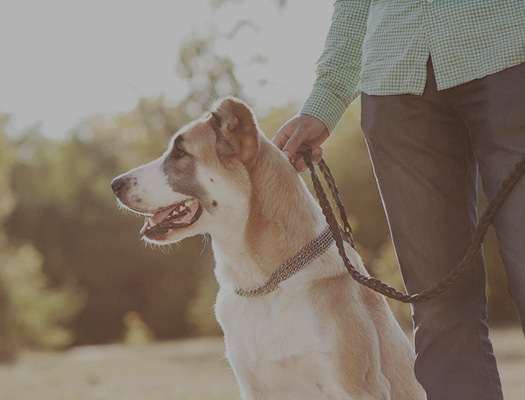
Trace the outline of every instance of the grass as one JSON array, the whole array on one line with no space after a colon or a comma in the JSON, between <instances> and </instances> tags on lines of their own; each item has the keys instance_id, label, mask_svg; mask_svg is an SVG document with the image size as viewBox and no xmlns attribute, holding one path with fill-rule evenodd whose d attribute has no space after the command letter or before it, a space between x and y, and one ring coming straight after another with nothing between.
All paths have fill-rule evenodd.
<instances>
[{"instance_id":1,"label":"grass","mask_svg":"<svg viewBox=\"0 0 525 400\"><path fill-rule=\"evenodd\" d=\"M190 400L230 400L239 398L239 392L232 372L223 356L224 350L222 339L195 339L133 347L118 345L77 347L61 353L25 353L17 364L0 366L0 400L6 400ZM525 343L521 331L515 328L493 330L492 336L498 359L506 400L521 400L525 391Z\"/></svg>"}]
</instances>

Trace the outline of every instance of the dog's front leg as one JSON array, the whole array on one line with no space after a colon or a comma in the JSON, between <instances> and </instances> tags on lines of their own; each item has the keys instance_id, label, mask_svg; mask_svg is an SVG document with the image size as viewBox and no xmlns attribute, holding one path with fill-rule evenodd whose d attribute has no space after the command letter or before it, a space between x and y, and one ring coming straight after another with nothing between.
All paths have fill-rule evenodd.
<instances>
[{"instance_id":1,"label":"dog's front leg","mask_svg":"<svg viewBox=\"0 0 525 400\"><path fill-rule=\"evenodd\" d=\"M270 400L270 398L266 397L259 389L255 388L248 388L244 387L239 381L239 383L241 386L241 396L242 400Z\"/></svg>"},{"instance_id":2,"label":"dog's front leg","mask_svg":"<svg viewBox=\"0 0 525 400\"><path fill-rule=\"evenodd\" d=\"M239 363L232 362L230 359L230 363L235 374L240 387L241 397L244 400L271 400L263 394L263 390L257 380L255 375L244 365L235 365Z\"/></svg>"}]
</instances>

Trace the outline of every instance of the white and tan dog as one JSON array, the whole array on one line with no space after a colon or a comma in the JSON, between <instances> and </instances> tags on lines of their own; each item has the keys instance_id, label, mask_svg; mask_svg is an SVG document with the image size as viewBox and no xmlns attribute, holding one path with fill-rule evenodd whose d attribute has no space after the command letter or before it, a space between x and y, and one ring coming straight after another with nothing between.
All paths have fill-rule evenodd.
<instances>
[{"instance_id":1,"label":"white and tan dog","mask_svg":"<svg viewBox=\"0 0 525 400\"><path fill-rule=\"evenodd\" d=\"M299 252L301 248L320 235L326 226L321 210L288 160L259 130L254 115L245 104L235 98L225 98L211 112L182 129L174 135L166 152L158 159L114 179L112 186L121 204L133 211L147 216L141 232L147 241L160 244L175 242L187 237L208 232L212 235L217 277L220 287L215 308L217 318L224 332L228 357L239 383L243 399L338 399L378 399L407 400L424 399L425 395L413 374L413 350L382 297L354 282L343 265L334 245L299 272L281 283L275 291L259 297L242 297L235 293L235 288L250 289L262 285L278 267ZM349 246L346 251L354 265L364 272L360 258Z\"/></svg>"}]
</instances>

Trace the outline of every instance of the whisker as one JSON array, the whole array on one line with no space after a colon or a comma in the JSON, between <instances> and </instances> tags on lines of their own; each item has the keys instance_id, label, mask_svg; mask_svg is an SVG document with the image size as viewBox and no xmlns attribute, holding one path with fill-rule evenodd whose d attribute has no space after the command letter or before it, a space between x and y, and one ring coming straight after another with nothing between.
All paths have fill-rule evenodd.
<instances>
[{"instance_id":1,"label":"whisker","mask_svg":"<svg viewBox=\"0 0 525 400\"><path fill-rule=\"evenodd\" d=\"M206 249L209 239L207 235L208 234L204 234L203 233L202 238L203 247L200 253L200 256L202 256Z\"/></svg>"}]
</instances>

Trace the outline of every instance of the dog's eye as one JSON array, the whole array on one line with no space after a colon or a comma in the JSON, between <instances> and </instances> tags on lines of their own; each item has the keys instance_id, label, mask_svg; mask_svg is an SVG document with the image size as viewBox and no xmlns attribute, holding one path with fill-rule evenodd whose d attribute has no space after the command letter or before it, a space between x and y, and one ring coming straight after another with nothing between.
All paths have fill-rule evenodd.
<instances>
[{"instance_id":1,"label":"dog's eye","mask_svg":"<svg viewBox=\"0 0 525 400\"><path fill-rule=\"evenodd\" d=\"M176 145L173 147L172 154L175 158L181 158L187 155L188 154L177 145Z\"/></svg>"}]
</instances>

